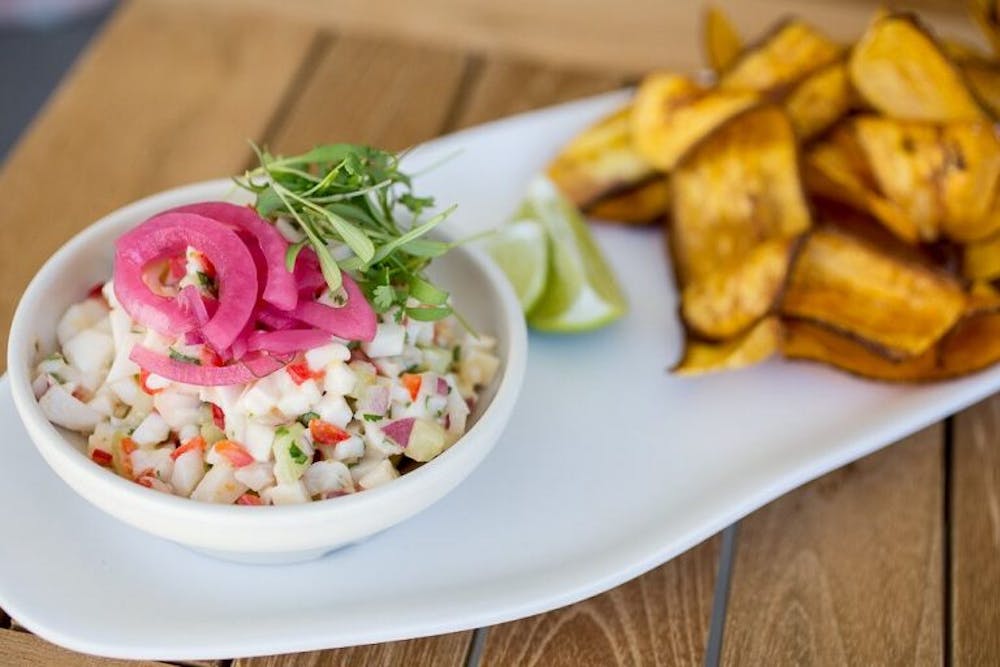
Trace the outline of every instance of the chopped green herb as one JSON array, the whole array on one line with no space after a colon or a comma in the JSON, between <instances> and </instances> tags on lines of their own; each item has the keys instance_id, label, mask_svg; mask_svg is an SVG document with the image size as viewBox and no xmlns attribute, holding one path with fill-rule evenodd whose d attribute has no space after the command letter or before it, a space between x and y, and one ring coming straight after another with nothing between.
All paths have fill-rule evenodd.
<instances>
[{"instance_id":1,"label":"chopped green herb","mask_svg":"<svg viewBox=\"0 0 1000 667\"><path fill-rule=\"evenodd\" d=\"M453 363L458 363L460 359L461 351L461 346L457 345L453 350L452 359Z\"/></svg>"},{"instance_id":2,"label":"chopped green herb","mask_svg":"<svg viewBox=\"0 0 1000 667\"><path fill-rule=\"evenodd\" d=\"M301 465L307 462L308 458L306 454L294 443L292 443L289 448L289 454L291 459L297 464Z\"/></svg>"},{"instance_id":3,"label":"chopped green herb","mask_svg":"<svg viewBox=\"0 0 1000 667\"><path fill-rule=\"evenodd\" d=\"M65 384L66 382L65 378L59 374L55 373L49 373L50 377L54 379L58 384Z\"/></svg>"},{"instance_id":4,"label":"chopped green herb","mask_svg":"<svg viewBox=\"0 0 1000 667\"><path fill-rule=\"evenodd\" d=\"M320 420L320 415L315 412L307 412L299 417L298 420L303 426L308 427L310 422L313 420Z\"/></svg>"},{"instance_id":5,"label":"chopped green herb","mask_svg":"<svg viewBox=\"0 0 1000 667\"><path fill-rule=\"evenodd\" d=\"M207 289L212 290L216 290L216 283L214 279L207 274L199 270L196 274L200 286Z\"/></svg>"},{"instance_id":6,"label":"chopped green herb","mask_svg":"<svg viewBox=\"0 0 1000 667\"><path fill-rule=\"evenodd\" d=\"M425 219L421 216L434 205L433 198L413 195L411 176L400 170L397 154L365 146L346 144L331 144L317 147L301 155L289 157L275 156L253 145L261 166L236 179L237 184L256 195L255 207L260 215L273 220L282 215L304 234L306 243L317 253L323 274L331 290L336 291L342 285L342 271L353 276L377 312L384 313L395 307L406 308L411 298L421 305L451 310L445 304L447 294L433 285L424 274L430 259L448 251L454 244L430 239L425 236L452 213L454 206ZM348 251L334 259L331 247ZM396 218L404 210L406 221ZM285 262L294 262L294 256L289 255Z\"/></svg>"},{"instance_id":7,"label":"chopped green herb","mask_svg":"<svg viewBox=\"0 0 1000 667\"><path fill-rule=\"evenodd\" d=\"M45 357L44 361L65 361L64 356L59 352L54 352Z\"/></svg>"},{"instance_id":8,"label":"chopped green herb","mask_svg":"<svg viewBox=\"0 0 1000 667\"><path fill-rule=\"evenodd\" d=\"M363 417L365 421L372 422L380 421L384 417L381 415L370 413L363 413Z\"/></svg>"},{"instance_id":9,"label":"chopped green herb","mask_svg":"<svg viewBox=\"0 0 1000 667\"><path fill-rule=\"evenodd\" d=\"M171 347L169 350L169 357L174 360L185 363L197 365L201 365L200 359L181 353Z\"/></svg>"}]
</instances>

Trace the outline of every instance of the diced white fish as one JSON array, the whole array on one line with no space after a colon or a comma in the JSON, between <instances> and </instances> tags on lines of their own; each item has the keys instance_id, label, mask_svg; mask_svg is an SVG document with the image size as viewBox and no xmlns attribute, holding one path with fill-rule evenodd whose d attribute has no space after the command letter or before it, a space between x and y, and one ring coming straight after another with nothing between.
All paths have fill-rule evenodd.
<instances>
[{"instance_id":1,"label":"diced white fish","mask_svg":"<svg viewBox=\"0 0 1000 667\"><path fill-rule=\"evenodd\" d=\"M78 431L91 431L104 419L101 413L84 403L65 390L61 385L52 384L39 400L40 407L50 421L67 429Z\"/></svg>"},{"instance_id":2,"label":"diced white fish","mask_svg":"<svg viewBox=\"0 0 1000 667\"><path fill-rule=\"evenodd\" d=\"M260 495L263 500L274 505L284 505L305 503L310 501L311 499L305 486L301 480L292 482L279 484L263 490Z\"/></svg>"},{"instance_id":3,"label":"diced white fish","mask_svg":"<svg viewBox=\"0 0 1000 667\"><path fill-rule=\"evenodd\" d=\"M200 414L201 402L199 397L170 391L164 391L156 394L152 397L154 407L172 430L179 430L188 424L197 424L200 420Z\"/></svg>"},{"instance_id":4,"label":"diced white fish","mask_svg":"<svg viewBox=\"0 0 1000 667\"><path fill-rule=\"evenodd\" d=\"M149 447L157 444L166 441L170 434L170 427L161 415L154 411L149 413L141 423L136 428L132 434L132 440L141 447Z\"/></svg>"},{"instance_id":5,"label":"diced white fish","mask_svg":"<svg viewBox=\"0 0 1000 667\"><path fill-rule=\"evenodd\" d=\"M259 492L266 488L275 484L275 479L273 473L273 465L269 462L259 462L247 465L235 470L234 475L237 480L242 483L255 492Z\"/></svg>"},{"instance_id":6,"label":"diced white fish","mask_svg":"<svg viewBox=\"0 0 1000 667\"><path fill-rule=\"evenodd\" d=\"M88 298L78 303L71 305L60 319L57 325L56 332L57 338L61 347L65 348L67 342L80 333L92 327L102 319L108 316L109 311L106 305L99 299Z\"/></svg>"},{"instance_id":7,"label":"diced white fish","mask_svg":"<svg viewBox=\"0 0 1000 667\"><path fill-rule=\"evenodd\" d=\"M178 494L186 497L190 496L206 474L202 453L200 449L194 448L183 453L175 459L170 478L170 483Z\"/></svg>"},{"instance_id":8,"label":"diced white fish","mask_svg":"<svg viewBox=\"0 0 1000 667\"><path fill-rule=\"evenodd\" d=\"M375 335L372 341L361 343L362 350L371 358L396 356L402 353L405 342L405 328L397 323L389 322L378 324Z\"/></svg>"},{"instance_id":9,"label":"diced white fish","mask_svg":"<svg viewBox=\"0 0 1000 667\"><path fill-rule=\"evenodd\" d=\"M364 489L371 489L391 481L399 477L399 473L389 460L386 459L365 473L357 482L358 486Z\"/></svg>"},{"instance_id":10,"label":"diced white fish","mask_svg":"<svg viewBox=\"0 0 1000 667\"><path fill-rule=\"evenodd\" d=\"M246 485L236 479L233 468L225 464L221 463L211 467L192 492L191 498L197 501L225 504L232 504L248 489Z\"/></svg>"},{"instance_id":11,"label":"diced white fish","mask_svg":"<svg viewBox=\"0 0 1000 667\"><path fill-rule=\"evenodd\" d=\"M354 491L354 484L349 470L346 465L338 461L326 460L312 463L304 474L302 480L310 496L324 496L335 492L350 493Z\"/></svg>"}]
</instances>

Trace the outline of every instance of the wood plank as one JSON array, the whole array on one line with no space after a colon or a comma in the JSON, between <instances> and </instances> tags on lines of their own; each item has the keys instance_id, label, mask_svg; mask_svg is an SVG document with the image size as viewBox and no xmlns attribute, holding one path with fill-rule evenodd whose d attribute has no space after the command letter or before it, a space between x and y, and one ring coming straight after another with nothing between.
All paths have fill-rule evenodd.
<instances>
[{"instance_id":1,"label":"wood plank","mask_svg":"<svg viewBox=\"0 0 1000 667\"><path fill-rule=\"evenodd\" d=\"M465 69L466 57L457 51L443 51L421 46L345 36L336 40L315 64L307 85L270 143L274 151L286 153L300 152L318 144L336 142L368 143L391 149L398 150L439 134L443 128Z\"/></svg>"},{"instance_id":2,"label":"wood plank","mask_svg":"<svg viewBox=\"0 0 1000 667\"><path fill-rule=\"evenodd\" d=\"M1000 440L1000 396L995 396L955 416L952 445L951 522L951 572L952 664L957 665L979 665L1000 664Z\"/></svg>"},{"instance_id":3,"label":"wood plank","mask_svg":"<svg viewBox=\"0 0 1000 667\"><path fill-rule=\"evenodd\" d=\"M574 68L561 68L516 58L489 58L479 66L480 70L456 119L458 127L466 127L506 116L619 88L624 84L625 74L597 74L593 72Z\"/></svg>"},{"instance_id":4,"label":"wood plank","mask_svg":"<svg viewBox=\"0 0 1000 667\"><path fill-rule=\"evenodd\" d=\"M431 665L443 667L464 665L471 639L471 632L460 632L447 635L341 649L235 660L232 667L325 667L332 664L341 667L366 667L370 665Z\"/></svg>"},{"instance_id":5,"label":"wood plank","mask_svg":"<svg viewBox=\"0 0 1000 667\"><path fill-rule=\"evenodd\" d=\"M703 665L715 581L720 539L716 536L684 554L642 576L603 594L558 610L490 628L487 635L481 664L485 666L518 665L536 665L576 667L614 665Z\"/></svg>"},{"instance_id":6,"label":"wood plank","mask_svg":"<svg viewBox=\"0 0 1000 667\"><path fill-rule=\"evenodd\" d=\"M55 248L97 217L129 201L178 184L241 171L250 156L246 140L259 137L281 103L316 34L315 28L287 22L273 22L264 16L208 7L180 11L165 2L134 2L123 5L40 114L0 172L0 208L4 222L0 227L0 248L6 249L0 272L0 349L4 349L13 308L26 283Z\"/></svg>"},{"instance_id":7,"label":"wood plank","mask_svg":"<svg viewBox=\"0 0 1000 667\"><path fill-rule=\"evenodd\" d=\"M700 19L705 3L699 0L631 0L626 4L597 0L505 0L425 0L419 3L394 0L282 0L215 0L219 3L255 8L261 12L356 33L416 39L440 45L497 54L515 55L554 64L573 64L597 70L638 72L664 67L688 70L703 67ZM877 0L719 0L714 3L729 11L744 34L754 39L781 18L791 15L803 16L839 39L856 39L881 3ZM914 7L941 32L982 43L982 38L965 14L964 3L953 0L909 0L892 6ZM202 0L182 0L200 5Z\"/></svg>"},{"instance_id":8,"label":"wood plank","mask_svg":"<svg viewBox=\"0 0 1000 667\"><path fill-rule=\"evenodd\" d=\"M823 477L755 512L741 523L723 638L723 664L939 664L943 659L943 482L943 427L939 423L891 447Z\"/></svg>"},{"instance_id":9,"label":"wood plank","mask_svg":"<svg viewBox=\"0 0 1000 667\"><path fill-rule=\"evenodd\" d=\"M51 667L55 665L62 667L167 667L165 662L114 660L75 653L55 646L29 633L7 630L0 630L0 654L3 664L21 667Z\"/></svg>"}]
</instances>

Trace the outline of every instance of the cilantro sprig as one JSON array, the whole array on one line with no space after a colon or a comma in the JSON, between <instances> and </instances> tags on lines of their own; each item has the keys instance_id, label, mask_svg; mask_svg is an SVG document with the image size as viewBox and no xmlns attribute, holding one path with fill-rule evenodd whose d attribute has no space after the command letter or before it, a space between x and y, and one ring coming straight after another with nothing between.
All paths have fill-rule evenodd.
<instances>
[{"instance_id":1,"label":"cilantro sprig","mask_svg":"<svg viewBox=\"0 0 1000 667\"><path fill-rule=\"evenodd\" d=\"M454 244L429 238L427 234L452 213L454 206L425 218L424 214L434 207L434 199L413 194L411 177L400 170L397 154L366 146L350 144L323 145L295 157L275 156L253 145L261 166L234 180L239 186L256 194L255 208L261 216L271 220L284 216L303 234L304 240L291 246L285 260L290 271L300 250L308 244L316 253L329 289L335 294L342 286L342 271L355 279L378 314L397 307L415 320L434 321L452 314L448 293L432 283L424 272L431 259L447 252Z\"/></svg>"}]
</instances>

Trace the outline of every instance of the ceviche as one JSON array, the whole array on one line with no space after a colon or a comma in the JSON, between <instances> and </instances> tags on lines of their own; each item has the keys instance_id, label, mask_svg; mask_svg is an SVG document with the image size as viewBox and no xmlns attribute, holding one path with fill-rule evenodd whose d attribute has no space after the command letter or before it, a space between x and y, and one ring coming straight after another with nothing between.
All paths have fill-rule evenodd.
<instances>
[{"instance_id":1,"label":"ceviche","mask_svg":"<svg viewBox=\"0 0 1000 667\"><path fill-rule=\"evenodd\" d=\"M37 363L33 388L43 411L53 423L88 436L87 454L94 463L149 488L206 502L249 505L279 505L331 498L375 487L438 455L461 438L480 392L500 366L493 339L459 322L446 293L423 273L430 261L451 246L425 236L448 212L421 221L432 200L414 196L393 154L358 145L323 146L293 159L260 154L261 166L236 181L257 196L252 207L213 200L163 211L121 236L116 243L113 276L65 311L56 328L57 348Z\"/></svg>"}]
</instances>

